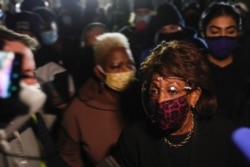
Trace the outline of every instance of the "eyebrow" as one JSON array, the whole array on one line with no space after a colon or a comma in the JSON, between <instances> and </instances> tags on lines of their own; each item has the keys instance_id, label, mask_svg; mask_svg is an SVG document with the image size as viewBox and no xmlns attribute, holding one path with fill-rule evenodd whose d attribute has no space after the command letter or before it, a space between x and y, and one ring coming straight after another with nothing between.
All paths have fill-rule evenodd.
<instances>
[{"instance_id":1,"label":"eyebrow","mask_svg":"<svg viewBox=\"0 0 250 167\"><path fill-rule=\"evenodd\" d=\"M174 85L172 84L179 85L179 87L182 83L180 83L181 81L179 82L177 81L166 81L165 79L165 85ZM162 80L154 79L152 80L152 84L156 85L156 84L160 82ZM184 82L185 85L185 81L183 81L181 82Z\"/></svg>"},{"instance_id":2,"label":"eyebrow","mask_svg":"<svg viewBox=\"0 0 250 167\"><path fill-rule=\"evenodd\" d=\"M209 27L210 30L212 28L221 29L225 27L220 27L212 25L212 26ZM238 29L238 27L234 25L230 26L224 28L229 29L233 28Z\"/></svg>"}]
</instances>

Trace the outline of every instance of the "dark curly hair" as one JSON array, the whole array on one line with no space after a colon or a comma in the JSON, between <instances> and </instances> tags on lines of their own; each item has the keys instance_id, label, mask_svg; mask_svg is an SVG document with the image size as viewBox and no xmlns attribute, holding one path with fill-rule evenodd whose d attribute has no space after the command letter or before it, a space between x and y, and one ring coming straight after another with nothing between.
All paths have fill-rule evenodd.
<instances>
[{"instance_id":1,"label":"dark curly hair","mask_svg":"<svg viewBox=\"0 0 250 167\"><path fill-rule=\"evenodd\" d=\"M140 72L140 76L141 84L146 82L150 80L151 76L155 73L157 73L164 77L179 77L187 80L191 87L195 89L200 88L202 92L200 97L195 107L197 111L200 116L208 116L214 113L216 109L217 104L214 92L214 88L213 83L211 79L209 67L207 63L207 59L203 56L198 48L192 44L182 41L175 41L167 42L163 41L157 46L145 60L141 65Z\"/></svg>"}]
</instances>

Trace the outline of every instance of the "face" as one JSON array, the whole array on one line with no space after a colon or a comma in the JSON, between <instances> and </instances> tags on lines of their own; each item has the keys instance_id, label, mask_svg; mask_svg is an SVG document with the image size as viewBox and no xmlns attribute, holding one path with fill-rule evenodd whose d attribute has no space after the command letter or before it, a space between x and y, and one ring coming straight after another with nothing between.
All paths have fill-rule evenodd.
<instances>
[{"instance_id":1,"label":"face","mask_svg":"<svg viewBox=\"0 0 250 167\"><path fill-rule=\"evenodd\" d=\"M182 78L172 77L163 77L158 74L154 74L152 78L152 80L150 84L149 91L150 96L151 100L155 103L159 103L170 100L175 99L182 96L187 95L189 90L191 90L191 88Z\"/></svg>"},{"instance_id":2,"label":"face","mask_svg":"<svg viewBox=\"0 0 250 167\"><path fill-rule=\"evenodd\" d=\"M146 8L140 8L135 11L136 16L137 16L141 17L146 16L151 14L151 10L150 10Z\"/></svg>"},{"instance_id":3,"label":"face","mask_svg":"<svg viewBox=\"0 0 250 167\"><path fill-rule=\"evenodd\" d=\"M36 39L37 39L35 34L34 33L30 31L19 30L15 31L21 34L24 34Z\"/></svg>"},{"instance_id":4,"label":"face","mask_svg":"<svg viewBox=\"0 0 250 167\"><path fill-rule=\"evenodd\" d=\"M178 25L172 24L168 25L167 25L163 27L159 30L159 33L173 33L178 32L182 30L182 27Z\"/></svg>"},{"instance_id":5,"label":"face","mask_svg":"<svg viewBox=\"0 0 250 167\"><path fill-rule=\"evenodd\" d=\"M5 51L9 51L21 54L22 55L23 55L22 73L23 74L26 76L30 76L22 80L27 84L30 85L37 83L37 81L35 78L34 72L35 68L35 63L33 54L31 50L23 44L19 42L15 41L6 41L4 46L3 49Z\"/></svg>"},{"instance_id":6,"label":"face","mask_svg":"<svg viewBox=\"0 0 250 167\"><path fill-rule=\"evenodd\" d=\"M113 49L108 53L109 55L107 59L106 59L102 66L104 71L108 73L113 73L124 72L132 70L135 70L134 60L130 51L124 48L115 48L117 49Z\"/></svg>"},{"instance_id":7,"label":"face","mask_svg":"<svg viewBox=\"0 0 250 167\"><path fill-rule=\"evenodd\" d=\"M207 26L206 31L206 36L209 37L227 36L230 37L237 37L238 35L238 27L236 21L230 16L224 15L226 16L220 16L215 18L211 20Z\"/></svg>"},{"instance_id":8,"label":"face","mask_svg":"<svg viewBox=\"0 0 250 167\"><path fill-rule=\"evenodd\" d=\"M85 39L85 44L88 46L92 46L96 40L96 38L99 34L100 35L104 33L104 30L100 28L96 28L92 30L87 33L85 38L84 41Z\"/></svg>"},{"instance_id":9,"label":"face","mask_svg":"<svg viewBox=\"0 0 250 167\"><path fill-rule=\"evenodd\" d=\"M52 21L50 22L45 22L44 24L43 31L57 31L58 30L56 22Z\"/></svg>"}]
</instances>

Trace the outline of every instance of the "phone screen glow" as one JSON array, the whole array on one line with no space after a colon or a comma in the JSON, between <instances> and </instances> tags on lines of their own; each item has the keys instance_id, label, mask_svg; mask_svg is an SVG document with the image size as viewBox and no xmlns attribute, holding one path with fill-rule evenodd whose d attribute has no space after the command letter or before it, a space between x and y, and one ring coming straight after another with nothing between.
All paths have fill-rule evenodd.
<instances>
[{"instance_id":1,"label":"phone screen glow","mask_svg":"<svg viewBox=\"0 0 250 167\"><path fill-rule=\"evenodd\" d=\"M9 85L11 85L12 69L15 56L15 54L11 52L0 52L0 97L2 98L6 98L11 96L11 93L10 89L14 89Z\"/></svg>"}]
</instances>

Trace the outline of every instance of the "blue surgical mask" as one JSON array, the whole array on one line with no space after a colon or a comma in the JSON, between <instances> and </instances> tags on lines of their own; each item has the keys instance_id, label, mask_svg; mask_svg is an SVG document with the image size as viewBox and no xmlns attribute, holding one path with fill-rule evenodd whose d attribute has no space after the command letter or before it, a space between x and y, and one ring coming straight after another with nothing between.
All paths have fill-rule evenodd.
<instances>
[{"instance_id":1,"label":"blue surgical mask","mask_svg":"<svg viewBox=\"0 0 250 167\"><path fill-rule=\"evenodd\" d=\"M238 41L238 37L230 37L224 36L220 36L218 37L206 37L205 39L209 49L213 57L219 60L221 60L225 59L231 55L233 50L237 47Z\"/></svg>"},{"instance_id":2,"label":"blue surgical mask","mask_svg":"<svg viewBox=\"0 0 250 167\"><path fill-rule=\"evenodd\" d=\"M4 14L3 10L0 9L0 18L2 18Z\"/></svg>"},{"instance_id":3,"label":"blue surgical mask","mask_svg":"<svg viewBox=\"0 0 250 167\"><path fill-rule=\"evenodd\" d=\"M41 38L42 36L42 40L45 45L52 45L56 42L58 38L58 34L57 31L52 31L54 30L50 31L47 31L43 32Z\"/></svg>"}]
</instances>

